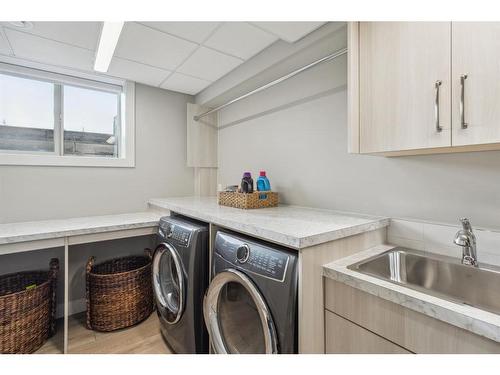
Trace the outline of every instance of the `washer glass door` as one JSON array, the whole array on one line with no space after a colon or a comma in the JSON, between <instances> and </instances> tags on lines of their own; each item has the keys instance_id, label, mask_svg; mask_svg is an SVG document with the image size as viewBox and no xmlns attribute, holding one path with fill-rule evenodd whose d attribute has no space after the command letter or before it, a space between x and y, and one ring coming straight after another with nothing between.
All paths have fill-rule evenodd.
<instances>
[{"instance_id":1,"label":"washer glass door","mask_svg":"<svg viewBox=\"0 0 500 375\"><path fill-rule=\"evenodd\" d=\"M177 252L173 246L166 243L162 243L157 248L153 261L153 286L157 303L157 307L161 315L167 323L174 324L179 321L184 311L185 303L185 279L181 260Z\"/></svg>"},{"instance_id":2,"label":"washer glass door","mask_svg":"<svg viewBox=\"0 0 500 375\"><path fill-rule=\"evenodd\" d=\"M268 309L260 293L250 279L239 271L230 269L219 274L212 280L204 304L204 314L208 329L211 336L214 349L217 353L239 353L266 354L277 353L277 344L274 324Z\"/></svg>"}]
</instances>

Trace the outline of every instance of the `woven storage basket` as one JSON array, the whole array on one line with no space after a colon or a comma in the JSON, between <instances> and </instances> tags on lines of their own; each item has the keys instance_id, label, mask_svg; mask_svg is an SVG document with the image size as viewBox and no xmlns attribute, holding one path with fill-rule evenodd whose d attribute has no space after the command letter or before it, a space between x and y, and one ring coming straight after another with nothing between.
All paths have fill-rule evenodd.
<instances>
[{"instance_id":1,"label":"woven storage basket","mask_svg":"<svg viewBox=\"0 0 500 375\"><path fill-rule=\"evenodd\" d=\"M218 201L220 205L244 209L252 209L273 207L278 206L278 193L274 192L267 191L265 192L242 193L236 192L219 192L219 197Z\"/></svg>"},{"instance_id":2,"label":"woven storage basket","mask_svg":"<svg viewBox=\"0 0 500 375\"><path fill-rule=\"evenodd\" d=\"M153 310L153 299L151 265L151 253L148 249L145 256L132 256L114 259L95 265L93 256L89 258L86 269L87 328L99 331L111 331L135 325L149 317Z\"/></svg>"},{"instance_id":3,"label":"woven storage basket","mask_svg":"<svg viewBox=\"0 0 500 375\"><path fill-rule=\"evenodd\" d=\"M27 271L0 276L0 353L8 354L23 353L32 353L42 346L45 341L55 333L55 319L57 275L59 268L59 259L53 258L50 262L50 271Z\"/></svg>"}]
</instances>

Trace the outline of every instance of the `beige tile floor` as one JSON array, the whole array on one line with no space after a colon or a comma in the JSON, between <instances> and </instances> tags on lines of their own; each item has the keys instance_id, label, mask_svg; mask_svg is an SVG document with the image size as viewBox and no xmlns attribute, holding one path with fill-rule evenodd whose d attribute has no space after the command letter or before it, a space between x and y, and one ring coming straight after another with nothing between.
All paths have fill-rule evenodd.
<instances>
[{"instance_id":1,"label":"beige tile floor","mask_svg":"<svg viewBox=\"0 0 500 375\"><path fill-rule=\"evenodd\" d=\"M74 315L69 318L69 333L68 350L70 354L167 354L171 352L161 336L160 329L160 322L155 311L149 318L143 322L135 326L112 332L100 332L89 330L85 327L85 314L80 314ZM54 354L62 352L62 321L58 321L58 327L57 334L46 342L37 352L40 354Z\"/></svg>"}]
</instances>

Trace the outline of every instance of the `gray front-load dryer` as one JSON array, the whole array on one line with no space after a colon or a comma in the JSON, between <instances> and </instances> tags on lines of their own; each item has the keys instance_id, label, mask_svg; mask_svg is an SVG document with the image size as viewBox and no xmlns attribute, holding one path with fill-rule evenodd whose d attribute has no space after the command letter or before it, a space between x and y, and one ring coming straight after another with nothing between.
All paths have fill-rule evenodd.
<instances>
[{"instance_id":1,"label":"gray front-load dryer","mask_svg":"<svg viewBox=\"0 0 500 375\"><path fill-rule=\"evenodd\" d=\"M215 353L298 353L297 307L298 293L297 253L285 248L226 231L217 231L212 258L212 279L204 300L204 318L211 338L212 348Z\"/></svg>"},{"instance_id":2,"label":"gray front-load dryer","mask_svg":"<svg viewBox=\"0 0 500 375\"><path fill-rule=\"evenodd\" d=\"M204 325L202 307L204 294L208 285L208 224L200 222L179 216L165 216L160 219L158 233L158 242L153 259L153 286L158 313L161 324L161 333L172 350L177 353L208 353L208 335Z\"/></svg>"}]
</instances>

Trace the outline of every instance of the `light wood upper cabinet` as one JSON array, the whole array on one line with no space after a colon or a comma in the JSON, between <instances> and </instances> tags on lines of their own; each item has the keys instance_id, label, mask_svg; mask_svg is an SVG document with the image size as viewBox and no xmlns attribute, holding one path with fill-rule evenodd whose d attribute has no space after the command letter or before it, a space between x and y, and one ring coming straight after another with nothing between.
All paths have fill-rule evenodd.
<instances>
[{"instance_id":1,"label":"light wood upper cabinet","mask_svg":"<svg viewBox=\"0 0 500 375\"><path fill-rule=\"evenodd\" d=\"M348 28L348 92L349 152L390 156L492 150L500 150L500 51L500 23L408 22L350 22ZM461 75L467 75L462 84ZM464 110L462 119L461 102ZM462 126L462 120L469 125Z\"/></svg>"},{"instance_id":2,"label":"light wood upper cabinet","mask_svg":"<svg viewBox=\"0 0 500 375\"><path fill-rule=\"evenodd\" d=\"M359 24L359 39L360 149L361 153L370 153L451 146L450 91L451 68L450 63L450 49L451 23L405 22L364 22ZM442 131L437 131L435 104L437 89L435 85L437 81L441 81L439 88L439 126Z\"/></svg>"},{"instance_id":3,"label":"light wood upper cabinet","mask_svg":"<svg viewBox=\"0 0 500 375\"><path fill-rule=\"evenodd\" d=\"M453 145L457 146L496 143L500 142L500 23L480 22L453 22L452 27L452 38L453 96L452 105L453 131ZM463 129L460 107L462 89L461 80L461 75L468 75L464 82L464 119L468 126Z\"/></svg>"}]
</instances>

